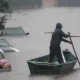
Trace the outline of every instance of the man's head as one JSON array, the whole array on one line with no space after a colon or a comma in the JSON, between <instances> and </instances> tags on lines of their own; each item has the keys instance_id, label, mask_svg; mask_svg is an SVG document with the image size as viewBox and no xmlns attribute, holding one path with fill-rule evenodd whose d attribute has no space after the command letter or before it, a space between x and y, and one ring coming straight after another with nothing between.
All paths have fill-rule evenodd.
<instances>
[{"instance_id":1,"label":"man's head","mask_svg":"<svg viewBox=\"0 0 80 80\"><path fill-rule=\"evenodd\" d=\"M62 27L63 27L61 23L57 23L56 25L56 29L62 29Z\"/></svg>"}]
</instances>

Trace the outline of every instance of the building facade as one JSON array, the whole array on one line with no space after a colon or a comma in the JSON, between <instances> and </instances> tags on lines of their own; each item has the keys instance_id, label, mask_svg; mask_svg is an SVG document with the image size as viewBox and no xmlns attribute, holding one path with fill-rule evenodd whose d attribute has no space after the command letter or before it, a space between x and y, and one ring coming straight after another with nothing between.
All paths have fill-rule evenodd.
<instances>
[{"instance_id":1,"label":"building facade","mask_svg":"<svg viewBox=\"0 0 80 80\"><path fill-rule=\"evenodd\" d=\"M29 5L32 6L30 5L41 4L41 6L43 6L47 7L51 6L64 7L70 7L68 6L73 7L80 7L80 0L8 0L9 3L11 7L20 7L21 5L21 7Z\"/></svg>"}]
</instances>

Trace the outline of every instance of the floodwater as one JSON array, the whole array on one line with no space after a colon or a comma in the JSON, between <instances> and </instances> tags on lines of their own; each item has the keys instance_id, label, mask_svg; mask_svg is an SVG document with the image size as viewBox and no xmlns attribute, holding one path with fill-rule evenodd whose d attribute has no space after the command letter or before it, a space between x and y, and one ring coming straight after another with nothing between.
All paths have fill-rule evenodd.
<instances>
[{"instance_id":1,"label":"floodwater","mask_svg":"<svg viewBox=\"0 0 80 80\"><path fill-rule=\"evenodd\" d=\"M62 75L31 75L28 67L27 60L38 57L48 54L49 54L49 46L51 35L52 34L46 34L43 32L49 32L54 30L57 22L61 22L63 25L63 29L66 33L70 31L72 35L80 35L80 8L43 8L41 9L20 10L16 10L11 14L7 15L8 20L6 24L6 27L10 27L21 26L24 30L25 32L29 32L30 34L30 35L23 37L2 37L4 38L12 45L21 51L18 53L4 53L5 56L11 64L12 66L12 71L10 72L1 72L0 75L0 80L76 80L80 80L80 71L78 63L76 64L75 69L76 67L75 71L72 72L68 74ZM79 53L80 45L80 38L72 38L79 60L80 58L80 51ZM67 48L73 52L72 46L70 44L61 42L63 43L61 44L62 50Z\"/></svg>"}]
</instances>

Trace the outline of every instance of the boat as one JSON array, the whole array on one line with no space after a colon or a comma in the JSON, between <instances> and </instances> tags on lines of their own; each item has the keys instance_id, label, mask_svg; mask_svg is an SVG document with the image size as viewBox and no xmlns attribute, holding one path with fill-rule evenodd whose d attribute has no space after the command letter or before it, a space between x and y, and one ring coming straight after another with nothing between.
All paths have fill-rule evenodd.
<instances>
[{"instance_id":1,"label":"boat","mask_svg":"<svg viewBox=\"0 0 80 80\"><path fill-rule=\"evenodd\" d=\"M49 63L48 60L48 55L47 55L40 57L28 60L27 61L29 68L31 74L57 74L66 73L66 72L74 70L74 67L77 61L77 58L67 49L63 51L63 55L65 60L64 62L60 64L59 62L58 64L58 60L56 56L55 57L52 63Z\"/></svg>"}]
</instances>

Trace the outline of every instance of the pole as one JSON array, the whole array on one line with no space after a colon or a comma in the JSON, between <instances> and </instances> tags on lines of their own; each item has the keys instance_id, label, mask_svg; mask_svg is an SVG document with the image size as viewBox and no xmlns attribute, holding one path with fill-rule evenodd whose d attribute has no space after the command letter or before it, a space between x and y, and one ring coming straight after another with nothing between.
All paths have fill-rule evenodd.
<instances>
[{"instance_id":1,"label":"pole","mask_svg":"<svg viewBox=\"0 0 80 80\"><path fill-rule=\"evenodd\" d=\"M70 36L73 37L80 37L80 36Z\"/></svg>"},{"instance_id":2,"label":"pole","mask_svg":"<svg viewBox=\"0 0 80 80\"><path fill-rule=\"evenodd\" d=\"M79 64L80 66L80 62L77 55L76 51L74 47L73 42L71 38L71 36L69 36L70 40L72 43L72 47L74 52Z\"/></svg>"},{"instance_id":3,"label":"pole","mask_svg":"<svg viewBox=\"0 0 80 80\"><path fill-rule=\"evenodd\" d=\"M52 32L43 32L46 34L52 34ZM80 36L76 36L74 35L72 36L71 34L71 37L80 37Z\"/></svg>"}]
</instances>

